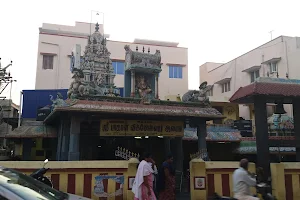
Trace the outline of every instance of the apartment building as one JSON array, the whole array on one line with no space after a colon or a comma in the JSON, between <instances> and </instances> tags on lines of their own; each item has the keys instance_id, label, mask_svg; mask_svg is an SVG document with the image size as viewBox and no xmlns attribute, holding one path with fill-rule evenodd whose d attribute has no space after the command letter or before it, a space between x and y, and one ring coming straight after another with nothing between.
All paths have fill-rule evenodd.
<instances>
[{"instance_id":1,"label":"apartment building","mask_svg":"<svg viewBox=\"0 0 300 200\"><path fill-rule=\"evenodd\" d=\"M70 86L72 74L70 71L71 61L71 53L76 44L81 44L81 56L87 43L87 39L90 34L94 32L95 28L95 24L76 22L75 26L71 26L51 24L44 23L39 29L38 57L37 59L36 80L35 89L66 89ZM179 47L177 42L173 42L155 41L151 40L137 39L130 43L126 42L109 40L109 35L105 34L107 41L107 47L110 52L116 76L114 81L116 86L120 88L124 88L124 67L125 53L124 46L128 44L134 51L137 47L141 52L143 48L147 51L150 49L150 53L155 53L156 50L160 50L162 58L162 71L159 76L159 97L162 99L167 99L176 98L178 94L181 96L188 90L188 49L183 47ZM103 27L101 24L99 31L103 34Z\"/></svg>"},{"instance_id":2,"label":"apartment building","mask_svg":"<svg viewBox=\"0 0 300 200\"><path fill-rule=\"evenodd\" d=\"M209 85L213 85L211 91L209 91L210 99L214 102L222 102L224 103L229 102L230 97L241 87L248 85L255 81L259 77L274 77L296 79L300 79L300 38L296 37L280 36L226 63L205 63L200 66L200 82L207 81ZM254 109L252 105L239 105L239 116L248 119L252 119L253 109ZM290 116L292 115L292 105L284 105L285 109ZM269 105L267 110L271 113L274 106Z\"/></svg>"}]
</instances>

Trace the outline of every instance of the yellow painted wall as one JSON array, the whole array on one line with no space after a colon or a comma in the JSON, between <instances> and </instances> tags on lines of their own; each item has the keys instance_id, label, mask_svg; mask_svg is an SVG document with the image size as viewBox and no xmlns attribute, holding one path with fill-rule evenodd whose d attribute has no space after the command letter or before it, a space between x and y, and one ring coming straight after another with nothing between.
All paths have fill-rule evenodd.
<instances>
[{"instance_id":1,"label":"yellow painted wall","mask_svg":"<svg viewBox=\"0 0 300 200\"><path fill-rule=\"evenodd\" d=\"M44 151L44 156L36 156L36 150L41 150L45 151L44 150L42 146L42 140L43 142L42 138L35 138L37 139L32 139L34 143L35 141L35 147L31 148L31 158L33 158L33 160L44 160L46 159L45 154L46 154Z\"/></svg>"},{"instance_id":2,"label":"yellow painted wall","mask_svg":"<svg viewBox=\"0 0 300 200\"><path fill-rule=\"evenodd\" d=\"M238 120L239 118L239 108L238 104L234 104L228 103L224 105L223 108L223 114L226 118L227 119Z\"/></svg>"},{"instance_id":3,"label":"yellow painted wall","mask_svg":"<svg viewBox=\"0 0 300 200\"><path fill-rule=\"evenodd\" d=\"M114 176L121 172L124 176L123 195L123 200L129 199L133 199L133 193L128 188L128 177L135 177L138 161L137 159L132 159L128 161L50 161L46 167L51 169L47 172L46 176L50 178L52 174L59 174L59 190L67 193L68 183L68 175L75 175L75 194L78 195L83 196L84 180L84 174L92 174L91 185L91 198L99 200L99 198L93 194L94 190L95 182L95 177L104 174ZM36 169L40 168L44 165L42 161L3 161L5 162L0 162L0 166L3 166L9 168L17 169L23 172L28 175L32 173ZM108 180L108 193L112 193L116 191L116 183L112 180ZM108 199L114 200L115 198L113 197ZM87 170L91 168L91 171Z\"/></svg>"},{"instance_id":4,"label":"yellow painted wall","mask_svg":"<svg viewBox=\"0 0 300 200\"><path fill-rule=\"evenodd\" d=\"M137 159L132 159L129 161L50 161L47 166L51 169L46 175L51 177L51 174L60 174L59 185L59 189L62 191L67 192L68 179L68 175L75 174L76 178L75 189L77 195L83 195L84 181L84 174L90 174L94 177L104 173L110 175L116 175L121 169L125 179L123 187L123 199L133 199L133 193L128 188L128 177L134 177L137 169ZM200 159L195 159L190 162L190 171L191 199L196 200L203 200L207 199L207 178L210 174L214 174L214 184L215 192L222 194L223 189L222 182L222 175L225 174L229 175L230 192L231 196L233 195L232 188L233 188L232 181L232 176L233 170L239 167L239 162L205 162ZM299 181L300 173L300 162L295 163L271 163L271 169L273 194L279 199L294 200L300 200L300 185ZM35 169L41 168L44 162L32 161L1 161L0 166L18 169L23 171L27 174L29 174ZM206 188L202 190L198 190L194 188L194 177L206 177ZM114 192L116 188L115 181L108 181L108 192ZM95 185L95 181L93 177L91 184L92 187L91 192L92 199L100 199L93 195L93 186ZM255 173L255 164L250 162L249 171ZM285 186L285 185L289 182L291 186L287 192ZM292 193L292 198L288 199L285 197ZM255 193L255 189L253 188L252 192ZM90 173L88 169L92 170Z\"/></svg>"},{"instance_id":5,"label":"yellow painted wall","mask_svg":"<svg viewBox=\"0 0 300 200\"><path fill-rule=\"evenodd\" d=\"M214 186L215 192L219 194L220 195L222 195L223 191L222 184L222 175L224 174L228 174L229 176L230 191L230 195L233 196L233 186L232 179L233 169L235 169L239 168L239 162L204 162L203 160L199 159L195 159L190 162L190 181L191 195L191 199L196 200L205 200L207 199L208 191L208 175L213 173L214 177ZM194 178L197 177L205 177L206 179L206 188L205 190L201 190L195 189L194 184ZM249 171L253 173L255 173L255 164L250 162L249 167ZM255 194L255 188L252 188L252 193ZM215 170L216 171L211 171L211 170Z\"/></svg>"},{"instance_id":6,"label":"yellow painted wall","mask_svg":"<svg viewBox=\"0 0 300 200\"><path fill-rule=\"evenodd\" d=\"M47 148L43 148L43 138L33 138L35 139L31 139L33 140L31 141L35 143L35 147L32 147L31 150L31 158L32 160L41 161L46 159L46 152L47 150L51 150L51 147ZM37 150L43 151L44 152L43 156L37 156L36 153ZM45 139L50 141L45 141L50 143L51 142L50 139Z\"/></svg>"},{"instance_id":7,"label":"yellow painted wall","mask_svg":"<svg viewBox=\"0 0 300 200\"><path fill-rule=\"evenodd\" d=\"M222 107L223 109L223 113L222 113L226 118L223 119L223 124L227 119L238 120L239 118L239 105L234 103L224 102L211 102L212 107Z\"/></svg>"},{"instance_id":8,"label":"yellow painted wall","mask_svg":"<svg viewBox=\"0 0 300 200\"><path fill-rule=\"evenodd\" d=\"M23 143L17 143L19 144L15 144L15 151L14 149L15 153L14 151L15 155L16 156L21 156L23 153Z\"/></svg>"},{"instance_id":9,"label":"yellow painted wall","mask_svg":"<svg viewBox=\"0 0 300 200\"><path fill-rule=\"evenodd\" d=\"M299 200L300 198L300 184L299 180L300 174L300 162L297 162L293 163L271 163L272 181L273 179L272 184L273 192L277 199L295 200Z\"/></svg>"}]
</instances>

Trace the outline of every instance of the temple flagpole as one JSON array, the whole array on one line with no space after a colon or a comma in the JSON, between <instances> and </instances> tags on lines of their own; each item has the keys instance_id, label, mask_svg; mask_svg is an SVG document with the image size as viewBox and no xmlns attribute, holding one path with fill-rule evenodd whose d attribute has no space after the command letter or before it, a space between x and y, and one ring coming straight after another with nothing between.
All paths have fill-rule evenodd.
<instances>
[{"instance_id":1,"label":"temple flagpole","mask_svg":"<svg viewBox=\"0 0 300 200\"><path fill-rule=\"evenodd\" d=\"M91 26L93 22L92 23L93 18L93 14L95 11L96 15L99 15L101 12L102 16L103 19L102 20L103 34L104 36L104 13L102 12L97 11L93 10L91 10L91 14L90 25L90 36L91 34Z\"/></svg>"}]
</instances>

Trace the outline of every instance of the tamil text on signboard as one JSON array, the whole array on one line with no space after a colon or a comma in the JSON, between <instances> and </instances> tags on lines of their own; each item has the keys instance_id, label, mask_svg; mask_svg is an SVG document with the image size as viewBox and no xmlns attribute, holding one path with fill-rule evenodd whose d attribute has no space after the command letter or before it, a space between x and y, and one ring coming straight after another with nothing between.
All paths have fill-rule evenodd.
<instances>
[{"instance_id":1,"label":"tamil text on signboard","mask_svg":"<svg viewBox=\"0 0 300 200\"><path fill-rule=\"evenodd\" d=\"M184 123L180 121L162 121L140 120L101 120L100 126L100 136L157 136L182 137L184 132Z\"/></svg>"}]
</instances>

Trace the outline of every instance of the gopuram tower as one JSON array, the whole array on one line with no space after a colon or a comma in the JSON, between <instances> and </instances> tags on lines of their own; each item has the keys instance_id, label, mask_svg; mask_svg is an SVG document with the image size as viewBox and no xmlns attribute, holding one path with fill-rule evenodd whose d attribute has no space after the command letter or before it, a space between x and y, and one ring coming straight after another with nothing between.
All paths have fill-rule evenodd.
<instances>
[{"instance_id":1,"label":"gopuram tower","mask_svg":"<svg viewBox=\"0 0 300 200\"><path fill-rule=\"evenodd\" d=\"M73 74L73 81L70 86L68 92L68 99L82 99L95 98L103 96L119 96L119 90L115 87L114 83L114 79L115 75L110 57L110 53L106 46L106 39L99 31L99 24L97 23L95 27L95 31L88 39L88 43L85 48L83 59L80 63L79 67L74 66L71 70Z\"/></svg>"}]
</instances>

